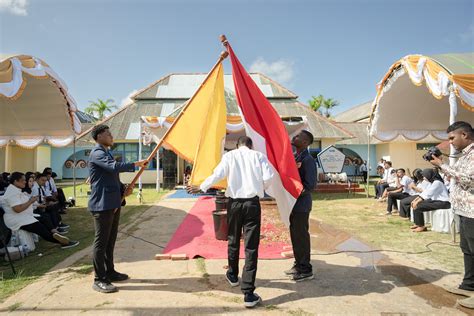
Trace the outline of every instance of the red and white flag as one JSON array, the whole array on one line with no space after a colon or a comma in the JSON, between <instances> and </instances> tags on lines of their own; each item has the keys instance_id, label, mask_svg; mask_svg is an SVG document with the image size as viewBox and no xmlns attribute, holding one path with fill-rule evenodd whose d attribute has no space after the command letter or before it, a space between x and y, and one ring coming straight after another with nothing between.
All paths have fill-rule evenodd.
<instances>
[{"instance_id":1,"label":"red and white flag","mask_svg":"<svg viewBox=\"0 0 474 316\"><path fill-rule=\"evenodd\" d=\"M232 71L237 101L245 127L247 136L251 138L254 145L254 149L265 154L274 170L275 174L270 187L265 191L276 200L282 221L289 227L289 217L298 197L302 191L303 188L292 151L291 143L284 125L279 115L246 71L234 53L230 45L227 42L227 48L229 53L232 66Z\"/></svg>"}]
</instances>

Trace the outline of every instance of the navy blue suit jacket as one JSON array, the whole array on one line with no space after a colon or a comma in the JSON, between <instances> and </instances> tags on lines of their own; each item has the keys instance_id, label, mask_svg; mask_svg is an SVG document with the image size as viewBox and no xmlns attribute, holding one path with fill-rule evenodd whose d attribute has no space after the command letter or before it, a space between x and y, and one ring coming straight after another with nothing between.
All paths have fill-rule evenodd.
<instances>
[{"instance_id":1,"label":"navy blue suit jacket","mask_svg":"<svg viewBox=\"0 0 474 316\"><path fill-rule=\"evenodd\" d=\"M89 210L93 212L115 209L121 207L122 194L121 193L121 184L119 176L119 172L134 172L135 168L134 163L124 163L115 161L111 154L102 146L97 144L91 151L89 158L89 170L91 189L91 193L88 204Z\"/></svg>"},{"instance_id":2,"label":"navy blue suit jacket","mask_svg":"<svg viewBox=\"0 0 474 316\"><path fill-rule=\"evenodd\" d=\"M296 202L293 208L292 212L310 212L312 208L312 197L311 193L315 187L316 183L316 165L314 160L310 154L307 149L306 149L296 156L296 162L302 164L298 169L299 173L303 186L303 190Z\"/></svg>"}]
</instances>

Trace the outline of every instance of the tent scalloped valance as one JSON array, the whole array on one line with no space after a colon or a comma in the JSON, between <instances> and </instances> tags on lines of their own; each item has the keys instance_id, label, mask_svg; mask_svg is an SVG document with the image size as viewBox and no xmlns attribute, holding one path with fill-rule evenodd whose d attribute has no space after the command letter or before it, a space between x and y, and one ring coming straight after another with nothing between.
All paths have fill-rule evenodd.
<instances>
[{"instance_id":1,"label":"tent scalloped valance","mask_svg":"<svg viewBox=\"0 0 474 316\"><path fill-rule=\"evenodd\" d=\"M11 142L26 148L32 148L44 142L57 147L65 146L71 143L75 134L81 133L81 122L76 114L77 108L75 100L68 92L68 88L66 84L49 65L40 59L33 56L24 55L8 56L0 61L0 100L6 108L4 113L9 113L14 110L17 105L34 107L36 105L31 96L44 89L53 89L52 97L57 110L63 108L65 113L61 135L60 137L56 131L49 135L50 132L40 131L36 134L21 134L15 135L15 129L4 130L0 138L0 147L8 144ZM44 111L45 100L41 99L43 110L38 111ZM39 84L45 79L48 83L44 85ZM25 116L24 108L21 113ZM26 98L27 101L22 101Z\"/></svg>"},{"instance_id":2,"label":"tent scalloped valance","mask_svg":"<svg viewBox=\"0 0 474 316\"><path fill-rule=\"evenodd\" d=\"M440 99L444 96L449 95L449 84L451 81L454 91L461 101L461 105L470 111L474 112L474 75L470 74L451 74L432 58L421 55L408 55L393 64L382 80L377 86L377 95L375 99L377 104L382 94L382 90L385 84L390 78L393 72L401 65L408 74L414 85L421 86L424 80L430 92L435 98Z\"/></svg>"}]
</instances>

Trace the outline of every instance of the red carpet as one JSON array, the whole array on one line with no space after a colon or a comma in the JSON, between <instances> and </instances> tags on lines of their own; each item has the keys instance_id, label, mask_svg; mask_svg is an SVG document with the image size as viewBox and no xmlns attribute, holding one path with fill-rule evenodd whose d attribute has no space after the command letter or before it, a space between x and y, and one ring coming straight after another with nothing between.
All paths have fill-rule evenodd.
<instances>
[{"instance_id":1,"label":"red carpet","mask_svg":"<svg viewBox=\"0 0 474 316\"><path fill-rule=\"evenodd\" d=\"M164 250L163 254L186 254L188 258L203 257L207 259L227 259L227 241L220 241L215 238L212 212L215 208L215 199L212 197L200 197L178 228ZM288 245L288 243L277 241L272 241L272 236L285 234L281 230L271 223L262 221L261 232L262 236L259 249L259 259L282 259L281 252L283 251L283 247ZM243 242L241 242L240 257L244 258L244 251Z\"/></svg>"}]
</instances>

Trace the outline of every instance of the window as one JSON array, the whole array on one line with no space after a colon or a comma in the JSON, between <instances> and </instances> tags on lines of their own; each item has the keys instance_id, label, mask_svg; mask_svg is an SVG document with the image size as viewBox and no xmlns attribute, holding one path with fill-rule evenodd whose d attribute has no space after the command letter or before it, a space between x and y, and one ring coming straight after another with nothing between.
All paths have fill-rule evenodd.
<instances>
[{"instance_id":1,"label":"window","mask_svg":"<svg viewBox=\"0 0 474 316\"><path fill-rule=\"evenodd\" d=\"M416 145L416 149L418 150L425 151L432 147L434 147L438 145L440 143L417 143Z\"/></svg>"}]
</instances>

